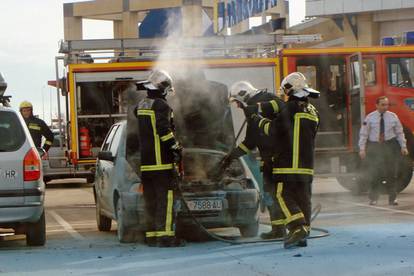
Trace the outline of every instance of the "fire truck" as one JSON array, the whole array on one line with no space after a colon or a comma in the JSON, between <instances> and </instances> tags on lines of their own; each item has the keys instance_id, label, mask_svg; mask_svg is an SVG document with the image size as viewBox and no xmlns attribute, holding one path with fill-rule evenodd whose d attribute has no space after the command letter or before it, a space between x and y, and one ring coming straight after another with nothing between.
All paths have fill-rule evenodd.
<instances>
[{"instance_id":1,"label":"fire truck","mask_svg":"<svg viewBox=\"0 0 414 276\"><path fill-rule=\"evenodd\" d=\"M291 72L300 71L307 77L310 86L321 91L321 98L313 101L321 116L321 123L316 144L316 173L336 177L341 185L355 193L366 191L367 187L364 165L358 158L358 137L361 123L366 114L375 109L375 98L384 95L390 99L391 110L398 115L404 127L411 159L402 157L398 165L398 185L400 192L409 184L413 172L412 159L414 155L414 46L388 46L382 47L317 49L313 48L277 49L281 39L275 35L238 35L225 37L183 38L172 44L166 39L126 39L63 41L59 51L65 55L56 58L57 89L64 98L67 121L67 154L73 167L89 170L93 174L96 157L107 132L112 124L128 117L128 93L137 88L134 83L145 79L153 68L161 68L170 72L174 78L183 81L195 72L203 79L219 83L228 89L234 81L248 80L256 87L278 93L281 79ZM243 125L244 115L238 108L230 107L235 134ZM254 157L245 157L251 168L252 173L258 180L259 174Z\"/></svg>"}]
</instances>

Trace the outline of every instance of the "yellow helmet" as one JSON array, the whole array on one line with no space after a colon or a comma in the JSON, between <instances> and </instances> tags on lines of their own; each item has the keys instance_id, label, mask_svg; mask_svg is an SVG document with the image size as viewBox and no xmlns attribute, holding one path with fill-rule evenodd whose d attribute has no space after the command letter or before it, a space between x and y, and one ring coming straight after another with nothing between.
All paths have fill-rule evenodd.
<instances>
[{"instance_id":1,"label":"yellow helmet","mask_svg":"<svg viewBox=\"0 0 414 276\"><path fill-rule=\"evenodd\" d=\"M24 108L33 108L33 107L32 103L31 103L27 101L23 101L23 103L22 101L19 107L20 110Z\"/></svg>"}]
</instances>

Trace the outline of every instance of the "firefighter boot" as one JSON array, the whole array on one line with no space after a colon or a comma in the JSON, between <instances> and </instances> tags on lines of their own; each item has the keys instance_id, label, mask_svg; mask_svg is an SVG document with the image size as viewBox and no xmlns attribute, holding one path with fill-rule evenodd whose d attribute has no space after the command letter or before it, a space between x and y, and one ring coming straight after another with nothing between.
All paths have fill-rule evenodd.
<instances>
[{"instance_id":1,"label":"firefighter boot","mask_svg":"<svg viewBox=\"0 0 414 276\"><path fill-rule=\"evenodd\" d=\"M265 232L260 235L261 239L267 240L272 239L280 239L284 238L286 232L284 227L282 226L272 226L272 230L268 232Z\"/></svg>"},{"instance_id":2,"label":"firefighter boot","mask_svg":"<svg viewBox=\"0 0 414 276\"><path fill-rule=\"evenodd\" d=\"M163 238L158 238L158 241L157 246L160 247L182 247L186 246L186 241L183 239L176 237L161 237Z\"/></svg>"},{"instance_id":3,"label":"firefighter boot","mask_svg":"<svg viewBox=\"0 0 414 276\"><path fill-rule=\"evenodd\" d=\"M145 239L145 243L150 247L156 247L157 245L157 238L155 237L146 237Z\"/></svg>"},{"instance_id":4,"label":"firefighter boot","mask_svg":"<svg viewBox=\"0 0 414 276\"><path fill-rule=\"evenodd\" d=\"M300 240L297 245L299 247L307 247L307 239L306 238L301 240Z\"/></svg>"},{"instance_id":5,"label":"firefighter boot","mask_svg":"<svg viewBox=\"0 0 414 276\"><path fill-rule=\"evenodd\" d=\"M306 238L303 239L298 242L297 246L300 247L307 247L307 239L310 235L310 228L311 230L310 226L305 226L305 230L306 229L308 234L307 234Z\"/></svg>"},{"instance_id":6,"label":"firefighter boot","mask_svg":"<svg viewBox=\"0 0 414 276\"><path fill-rule=\"evenodd\" d=\"M284 241L284 248L287 249L297 246L301 245L299 244L304 244L303 240L306 240L306 238L308 234L308 232L304 226L300 226L296 228L295 228L290 231L289 232Z\"/></svg>"}]
</instances>

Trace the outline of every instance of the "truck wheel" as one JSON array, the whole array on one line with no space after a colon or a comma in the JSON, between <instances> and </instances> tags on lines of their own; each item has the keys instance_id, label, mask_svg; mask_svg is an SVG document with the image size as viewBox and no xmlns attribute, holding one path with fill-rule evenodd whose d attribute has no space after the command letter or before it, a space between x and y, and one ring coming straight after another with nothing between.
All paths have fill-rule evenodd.
<instances>
[{"instance_id":1,"label":"truck wheel","mask_svg":"<svg viewBox=\"0 0 414 276\"><path fill-rule=\"evenodd\" d=\"M404 190L409 184L413 175L413 163L410 157L403 157L405 158L401 158L401 159L398 170L396 188L397 186L397 192L400 192Z\"/></svg>"},{"instance_id":2,"label":"truck wheel","mask_svg":"<svg viewBox=\"0 0 414 276\"><path fill-rule=\"evenodd\" d=\"M413 164L410 158L411 157L401 157L399 161L395 183L397 193L399 193L403 191L409 184L413 175ZM382 185L381 188L381 193L383 194L387 194L387 189L386 185Z\"/></svg>"},{"instance_id":3,"label":"truck wheel","mask_svg":"<svg viewBox=\"0 0 414 276\"><path fill-rule=\"evenodd\" d=\"M250 238L251 237L255 237L258 235L259 225L259 221L257 221L255 222L250 224L244 225L242 225L238 227L240 231L242 237Z\"/></svg>"},{"instance_id":4,"label":"truck wheel","mask_svg":"<svg viewBox=\"0 0 414 276\"><path fill-rule=\"evenodd\" d=\"M342 176L338 176L337 179L341 186L350 191L354 195L361 195L369 190L369 176L363 176L363 174L357 174L352 175ZM411 180L413 173L413 165L411 160L408 156L400 159L398 168L396 184L396 188L398 193L404 190L409 184ZM386 194L387 192L385 184L381 189L381 193Z\"/></svg>"},{"instance_id":5,"label":"truck wheel","mask_svg":"<svg viewBox=\"0 0 414 276\"><path fill-rule=\"evenodd\" d=\"M363 193L368 191L368 182L364 181L362 177L356 174L352 175L342 176L337 176L336 178L340 185L344 188L350 191L352 195L360 195Z\"/></svg>"},{"instance_id":6,"label":"truck wheel","mask_svg":"<svg viewBox=\"0 0 414 276\"><path fill-rule=\"evenodd\" d=\"M109 218L101 214L101 209L99 201L99 198L97 198L96 201L96 217L98 230L104 232L109 232L111 229L112 220Z\"/></svg>"},{"instance_id":7,"label":"truck wheel","mask_svg":"<svg viewBox=\"0 0 414 276\"><path fill-rule=\"evenodd\" d=\"M26 227L26 244L29 246L41 246L45 245L46 239L46 234L45 217L44 210L41 216L37 222L33 223L29 223Z\"/></svg>"},{"instance_id":8,"label":"truck wheel","mask_svg":"<svg viewBox=\"0 0 414 276\"><path fill-rule=\"evenodd\" d=\"M130 243L135 242L137 241L137 237L135 233L132 229L129 229L126 223L126 219L127 219L125 211L123 208L122 201L120 197L116 202L115 207L116 207L117 227L117 234L118 240L122 243Z\"/></svg>"}]
</instances>

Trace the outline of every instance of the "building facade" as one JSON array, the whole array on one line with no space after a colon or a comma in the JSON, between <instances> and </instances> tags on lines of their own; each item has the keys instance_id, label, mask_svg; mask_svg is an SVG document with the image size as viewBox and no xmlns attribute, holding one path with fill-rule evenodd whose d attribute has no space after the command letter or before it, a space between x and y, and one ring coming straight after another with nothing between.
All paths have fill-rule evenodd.
<instances>
[{"instance_id":1,"label":"building facade","mask_svg":"<svg viewBox=\"0 0 414 276\"><path fill-rule=\"evenodd\" d=\"M266 32L271 32L275 30L285 30L288 17L288 2L284 0L153 0L149 1L143 0L95 0L64 4L64 30L65 40L79 40L83 38L83 19L90 19L112 21L114 38L145 38L166 36L172 32L177 32L185 36L202 36L218 34L222 35L242 33L248 32L252 28L251 18L261 21L257 25L262 25L257 31Z\"/></svg>"},{"instance_id":2,"label":"building facade","mask_svg":"<svg viewBox=\"0 0 414 276\"><path fill-rule=\"evenodd\" d=\"M293 27L292 31L303 34L313 33L316 29L324 36L324 42L309 44L308 46L316 47L335 46L367 46L380 45L383 38L390 37L395 38L396 44L400 43L405 32L414 31L414 0L355 0L306 0L306 15L310 20Z\"/></svg>"},{"instance_id":3,"label":"building facade","mask_svg":"<svg viewBox=\"0 0 414 276\"><path fill-rule=\"evenodd\" d=\"M164 31L177 31L189 36L197 36L202 35L213 27L214 8L217 2L216 0L153 0L149 1L137 0L95 0L93 1L88 1L64 4L64 36L65 40L79 40L83 38L82 25L83 19L90 19L112 21L114 38L139 38L144 34L152 33L159 36L167 35Z\"/></svg>"}]
</instances>

